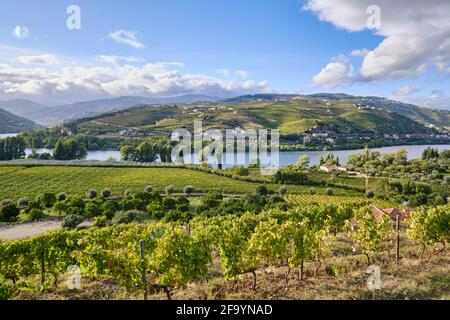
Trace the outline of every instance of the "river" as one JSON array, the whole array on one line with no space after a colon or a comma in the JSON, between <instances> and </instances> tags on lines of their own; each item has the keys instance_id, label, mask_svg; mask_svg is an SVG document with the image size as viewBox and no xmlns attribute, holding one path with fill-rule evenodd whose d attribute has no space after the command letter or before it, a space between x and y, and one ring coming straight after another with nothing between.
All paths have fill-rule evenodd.
<instances>
[{"instance_id":1,"label":"river","mask_svg":"<svg viewBox=\"0 0 450 320\"><path fill-rule=\"evenodd\" d=\"M310 158L310 164L313 165L318 164L321 156L325 157L330 152L339 157L341 163L346 163L350 155L355 153L362 152L363 148L356 150L345 150L323 151L290 151L280 152L280 165L284 166L295 163L298 161L299 156L307 154ZM390 153L405 149L408 153L408 159L413 159L420 158L423 151L431 145L408 145L404 146L398 146L384 147L371 149L371 150L383 153ZM121 156L119 151L115 150L98 150L94 151L88 151L86 160L91 160L104 161L110 159L120 160ZM241 164L248 164L248 155L242 153L238 153L236 159L236 163ZM450 149L450 145L432 145L430 146L441 151L445 149ZM194 159L194 164L199 162L191 155L185 155L185 161L188 162L192 159ZM47 152L52 154L54 152L49 149L38 149L37 152L40 153ZM16 134L0 134L0 138L3 138L18 135ZM26 153L27 155L31 154L32 150L27 148ZM224 165L224 168L231 166L232 165Z\"/></svg>"}]
</instances>

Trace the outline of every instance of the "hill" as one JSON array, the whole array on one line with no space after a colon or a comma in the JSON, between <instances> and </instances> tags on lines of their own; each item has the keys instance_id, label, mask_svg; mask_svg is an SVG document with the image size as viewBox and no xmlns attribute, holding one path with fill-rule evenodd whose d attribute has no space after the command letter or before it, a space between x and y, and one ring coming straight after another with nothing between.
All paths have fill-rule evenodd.
<instances>
[{"instance_id":1,"label":"hill","mask_svg":"<svg viewBox=\"0 0 450 320\"><path fill-rule=\"evenodd\" d=\"M77 131L82 133L101 134L121 131L127 129L158 131L164 133L171 133L175 128L184 127L191 128L194 120L202 120L205 128L211 128L230 129L240 127L245 129L260 128L266 128L279 129L282 134L302 134L314 131L323 130L338 134L376 133L381 134L408 133L431 133L430 129L425 127L425 123L433 123L437 125L449 124L449 112L424 109L410 105L402 104L382 98L371 97L367 98L344 95L326 95L320 94L308 96L280 95L255 95L239 97L222 101L175 106L142 106L101 115L86 119L79 120L70 124L77 127Z\"/></svg>"},{"instance_id":2,"label":"hill","mask_svg":"<svg viewBox=\"0 0 450 320\"><path fill-rule=\"evenodd\" d=\"M29 120L15 115L5 110L0 109L0 133L14 133L26 131L32 129L38 128L39 126L33 122Z\"/></svg>"},{"instance_id":3,"label":"hill","mask_svg":"<svg viewBox=\"0 0 450 320\"><path fill-rule=\"evenodd\" d=\"M13 100L0 102L0 108L3 104L6 110L12 113L29 119L39 124L47 126L54 125L61 122L74 120L87 117L91 117L100 114L141 105L171 104L176 103L189 103L197 101L217 101L221 98L193 94L174 97L160 98L154 98L135 96L124 96L116 98L78 102L70 104L52 107L46 107L27 100Z\"/></svg>"}]
</instances>

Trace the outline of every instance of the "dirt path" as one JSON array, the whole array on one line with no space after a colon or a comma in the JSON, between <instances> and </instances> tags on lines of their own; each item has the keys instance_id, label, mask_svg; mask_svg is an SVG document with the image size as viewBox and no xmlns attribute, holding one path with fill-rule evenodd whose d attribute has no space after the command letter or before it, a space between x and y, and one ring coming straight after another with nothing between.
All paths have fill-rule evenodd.
<instances>
[{"instance_id":1,"label":"dirt path","mask_svg":"<svg viewBox=\"0 0 450 320\"><path fill-rule=\"evenodd\" d=\"M7 241L23 239L36 236L49 231L58 230L62 228L62 221L39 221L37 222L25 223L21 224L7 225L0 225L0 238Z\"/></svg>"}]
</instances>

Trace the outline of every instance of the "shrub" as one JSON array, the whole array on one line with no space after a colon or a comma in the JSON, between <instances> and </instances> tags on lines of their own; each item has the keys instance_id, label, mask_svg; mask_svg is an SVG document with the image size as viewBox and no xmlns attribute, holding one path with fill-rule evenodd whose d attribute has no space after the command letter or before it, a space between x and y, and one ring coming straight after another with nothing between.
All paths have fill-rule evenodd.
<instances>
[{"instance_id":1,"label":"shrub","mask_svg":"<svg viewBox=\"0 0 450 320\"><path fill-rule=\"evenodd\" d=\"M326 195L330 196L334 193L333 192L332 188L326 188L325 193Z\"/></svg>"},{"instance_id":2,"label":"shrub","mask_svg":"<svg viewBox=\"0 0 450 320\"><path fill-rule=\"evenodd\" d=\"M56 197L58 202L59 201L63 201L67 199L67 195L63 192L59 193Z\"/></svg>"},{"instance_id":3,"label":"shrub","mask_svg":"<svg viewBox=\"0 0 450 320\"><path fill-rule=\"evenodd\" d=\"M287 190L286 186L281 186L279 189L279 193L282 197L283 196L287 194Z\"/></svg>"},{"instance_id":4,"label":"shrub","mask_svg":"<svg viewBox=\"0 0 450 320\"><path fill-rule=\"evenodd\" d=\"M373 191L369 190L365 192L365 194L368 199L369 197L369 199L374 197L375 195Z\"/></svg>"},{"instance_id":5,"label":"shrub","mask_svg":"<svg viewBox=\"0 0 450 320\"><path fill-rule=\"evenodd\" d=\"M124 193L124 196L127 198L129 198L133 196L133 193L131 189L126 189Z\"/></svg>"},{"instance_id":6,"label":"shrub","mask_svg":"<svg viewBox=\"0 0 450 320\"><path fill-rule=\"evenodd\" d=\"M31 221L33 221L41 219L45 217L46 216L44 212L40 209L34 208L30 210L28 214Z\"/></svg>"},{"instance_id":7,"label":"shrub","mask_svg":"<svg viewBox=\"0 0 450 320\"><path fill-rule=\"evenodd\" d=\"M267 186L263 185L259 185L259 187L258 185L255 191L255 193L261 196L267 196L269 192Z\"/></svg>"},{"instance_id":8,"label":"shrub","mask_svg":"<svg viewBox=\"0 0 450 320\"><path fill-rule=\"evenodd\" d=\"M109 198L111 196L111 192L110 189L106 188L104 189L103 189L101 193L104 198Z\"/></svg>"},{"instance_id":9,"label":"shrub","mask_svg":"<svg viewBox=\"0 0 450 320\"><path fill-rule=\"evenodd\" d=\"M74 229L80 224L84 221L84 217L81 215L69 215L63 219L62 227L65 228L70 229Z\"/></svg>"},{"instance_id":10,"label":"shrub","mask_svg":"<svg viewBox=\"0 0 450 320\"><path fill-rule=\"evenodd\" d=\"M147 193L152 193L153 191L153 187L150 185L149 185L145 187L144 191Z\"/></svg>"},{"instance_id":11,"label":"shrub","mask_svg":"<svg viewBox=\"0 0 450 320\"><path fill-rule=\"evenodd\" d=\"M311 187L308 192L309 192L310 195L315 195L317 192L315 188L313 187Z\"/></svg>"},{"instance_id":12,"label":"shrub","mask_svg":"<svg viewBox=\"0 0 450 320\"><path fill-rule=\"evenodd\" d=\"M146 208L150 216L155 219L160 219L164 217L165 213L165 211L163 207L159 202L154 201L150 203L149 203Z\"/></svg>"},{"instance_id":13,"label":"shrub","mask_svg":"<svg viewBox=\"0 0 450 320\"><path fill-rule=\"evenodd\" d=\"M107 218L104 216L100 216L96 217L94 221L93 226L98 227L103 227L107 226L108 222Z\"/></svg>"},{"instance_id":14,"label":"shrub","mask_svg":"<svg viewBox=\"0 0 450 320\"><path fill-rule=\"evenodd\" d=\"M120 211L115 214L112 219L112 223L115 224L128 224L134 222L138 222L142 220L141 216L139 212L135 210L130 210L128 211Z\"/></svg>"},{"instance_id":15,"label":"shrub","mask_svg":"<svg viewBox=\"0 0 450 320\"><path fill-rule=\"evenodd\" d=\"M170 195L174 193L174 188L171 184L170 186L166 186L165 189L165 193L168 195Z\"/></svg>"},{"instance_id":16,"label":"shrub","mask_svg":"<svg viewBox=\"0 0 450 320\"><path fill-rule=\"evenodd\" d=\"M87 191L86 194L86 198L88 199L92 199L96 198L98 194L97 190L93 189L91 189Z\"/></svg>"},{"instance_id":17,"label":"shrub","mask_svg":"<svg viewBox=\"0 0 450 320\"><path fill-rule=\"evenodd\" d=\"M163 199L162 204L163 208L167 210L173 210L175 209L177 204L176 200L172 198L167 197Z\"/></svg>"},{"instance_id":18,"label":"shrub","mask_svg":"<svg viewBox=\"0 0 450 320\"><path fill-rule=\"evenodd\" d=\"M51 208L56 202L57 201L56 196L54 193L43 193L45 194L38 195L36 199L37 202L41 203L44 207L49 208Z\"/></svg>"},{"instance_id":19,"label":"shrub","mask_svg":"<svg viewBox=\"0 0 450 320\"><path fill-rule=\"evenodd\" d=\"M25 197L23 197L18 200L17 205L20 208L24 208L28 207L29 203L29 199Z\"/></svg>"},{"instance_id":20,"label":"shrub","mask_svg":"<svg viewBox=\"0 0 450 320\"><path fill-rule=\"evenodd\" d=\"M3 275L0 275L0 300L8 300L11 298L13 291L11 287L7 282Z\"/></svg>"},{"instance_id":21,"label":"shrub","mask_svg":"<svg viewBox=\"0 0 450 320\"><path fill-rule=\"evenodd\" d=\"M105 215L108 219L111 219L114 215L116 212L120 210L120 205L118 202L111 200L107 200L100 206L100 210L104 216Z\"/></svg>"},{"instance_id":22,"label":"shrub","mask_svg":"<svg viewBox=\"0 0 450 320\"><path fill-rule=\"evenodd\" d=\"M7 222L13 222L17 219L16 218L20 213L20 209L12 202L5 202L7 203L3 204L0 210L0 221Z\"/></svg>"},{"instance_id":23,"label":"shrub","mask_svg":"<svg viewBox=\"0 0 450 320\"><path fill-rule=\"evenodd\" d=\"M92 203L88 203L85 208L85 215L88 217L96 217L101 214L101 212L99 207L100 206L95 203L91 202Z\"/></svg>"},{"instance_id":24,"label":"shrub","mask_svg":"<svg viewBox=\"0 0 450 320\"><path fill-rule=\"evenodd\" d=\"M66 205L67 205L66 201L58 201L53 205L52 209L52 213L53 212L57 214L61 214L65 213L66 209Z\"/></svg>"},{"instance_id":25,"label":"shrub","mask_svg":"<svg viewBox=\"0 0 450 320\"><path fill-rule=\"evenodd\" d=\"M269 202L273 204L278 203L280 203L284 201L282 197L279 195L273 195L271 196L270 197Z\"/></svg>"},{"instance_id":26,"label":"shrub","mask_svg":"<svg viewBox=\"0 0 450 320\"><path fill-rule=\"evenodd\" d=\"M237 166L230 170L234 173L233 174L240 176L248 176L249 174L249 169L243 166Z\"/></svg>"},{"instance_id":27,"label":"shrub","mask_svg":"<svg viewBox=\"0 0 450 320\"><path fill-rule=\"evenodd\" d=\"M190 185L189 186L185 186L183 189L183 192L187 195L189 195L193 193L194 191L194 187Z\"/></svg>"}]
</instances>

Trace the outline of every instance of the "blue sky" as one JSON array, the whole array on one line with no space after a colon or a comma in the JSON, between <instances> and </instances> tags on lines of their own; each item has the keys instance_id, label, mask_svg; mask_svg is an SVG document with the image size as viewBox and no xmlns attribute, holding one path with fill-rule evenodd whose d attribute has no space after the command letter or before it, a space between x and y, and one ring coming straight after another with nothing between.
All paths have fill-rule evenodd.
<instances>
[{"instance_id":1,"label":"blue sky","mask_svg":"<svg viewBox=\"0 0 450 320\"><path fill-rule=\"evenodd\" d=\"M379 31L359 27L360 20L369 17L361 1L335 0L334 5L328 0L299 1L295 0L206 0L94 1L16 0L0 4L0 62L8 71L0 70L0 99L22 97L46 103L56 103L102 97L129 94L165 96L192 92L225 96L263 91L288 93L343 92L360 95L380 95L425 104L433 94L437 94L439 103L446 103L448 95L450 50L417 54L402 61L402 54L395 53L392 48L402 47L402 43L392 45L388 52L394 56L387 63L382 45L386 39L401 41L401 29L410 30L410 16L396 18L387 0L379 1L382 15L386 20ZM66 29L66 8L74 3L81 8L81 30ZM364 56L353 56L351 51L365 49L367 53L381 47L378 54L361 70ZM56 64L25 58L18 61L18 57L43 57L55 57ZM431 10L417 0L409 3L413 10ZM134 45L117 41L118 37L132 38ZM434 27L441 32L448 32L448 23ZM346 23L348 12L353 12L355 23ZM105 62L100 56L116 57L115 63ZM407 35L411 38L421 35L419 26L415 32ZM443 12L442 0L434 0ZM38 69L45 69L45 75L36 75ZM132 83L137 72L136 82L146 83L139 86ZM431 41L412 45L435 45ZM24 74L29 75L33 82L26 82ZM70 76L79 77L79 82L69 80ZM342 13L342 1L349 7ZM67 67L80 69L62 72ZM162 62L177 62L173 64L156 64ZM439 57L439 69L434 63ZM11 79L1 75L8 74Z\"/></svg>"}]
</instances>

